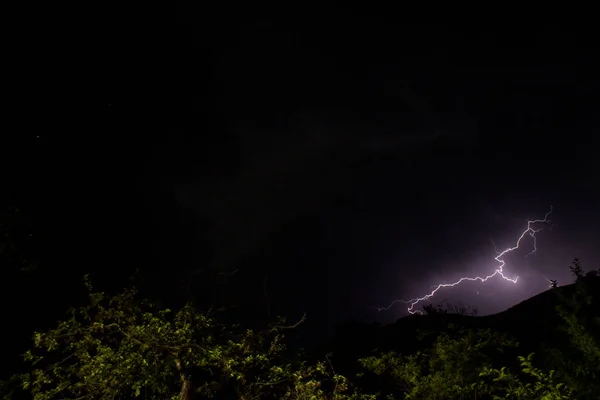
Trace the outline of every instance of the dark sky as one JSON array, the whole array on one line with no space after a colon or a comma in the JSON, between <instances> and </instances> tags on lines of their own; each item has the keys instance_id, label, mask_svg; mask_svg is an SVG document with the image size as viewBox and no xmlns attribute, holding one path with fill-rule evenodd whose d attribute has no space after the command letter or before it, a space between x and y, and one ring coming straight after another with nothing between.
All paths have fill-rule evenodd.
<instances>
[{"instance_id":1,"label":"dark sky","mask_svg":"<svg viewBox=\"0 0 600 400\"><path fill-rule=\"evenodd\" d=\"M378 313L370 308L427 294L435 284L451 282L464 275L487 275L496 268L494 248L512 246L526 226L527 218L542 218L552 204L554 228L538 233L538 255L525 258L532 242L524 240L526 250L507 257L506 273L521 276L517 285L496 278L486 284L466 284L439 292L431 301L461 303L477 308L480 314L498 312L547 288L545 277L570 283L568 265L578 256L586 269L600 266L597 231L600 220L600 174L597 52L588 33L548 25L521 30L490 26L408 25L380 18L341 13L334 21L323 18L313 23L250 17L207 26L188 19L160 43L166 48L173 39L173 57L147 68L150 59L131 64L135 40L106 53L110 71L97 86L101 94L90 103L92 126L78 140L46 132L29 143L41 154L52 154L54 168L39 181L56 198L45 204L66 214L61 232L78 232L69 264L89 263L100 269L119 271L138 264L160 284L178 280L183 270L215 267L228 276L227 290L204 281L198 290L235 291L238 300L258 315L267 313L264 292L268 293L270 312L298 316L307 311L311 326L326 330L347 318L376 318L387 323L407 314L402 304ZM66 150L75 143L77 152ZM57 183L47 183L51 174Z\"/></svg>"}]
</instances>

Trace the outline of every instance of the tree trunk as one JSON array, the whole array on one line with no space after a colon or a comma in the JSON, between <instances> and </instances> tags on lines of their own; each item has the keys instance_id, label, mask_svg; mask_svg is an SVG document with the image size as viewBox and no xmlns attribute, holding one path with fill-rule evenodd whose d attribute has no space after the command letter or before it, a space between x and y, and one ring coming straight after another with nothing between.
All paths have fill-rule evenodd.
<instances>
[{"instance_id":1,"label":"tree trunk","mask_svg":"<svg viewBox=\"0 0 600 400\"><path fill-rule=\"evenodd\" d=\"M183 375L181 376L182 382L182 386L180 394L180 400L194 400L195 398L195 391L193 383L188 379L186 379Z\"/></svg>"},{"instance_id":2,"label":"tree trunk","mask_svg":"<svg viewBox=\"0 0 600 400\"><path fill-rule=\"evenodd\" d=\"M195 389L193 383L186 375L183 370L183 368L179 359L176 359L175 361L178 370L180 374L180 378L182 385L179 398L182 400L195 400Z\"/></svg>"}]
</instances>

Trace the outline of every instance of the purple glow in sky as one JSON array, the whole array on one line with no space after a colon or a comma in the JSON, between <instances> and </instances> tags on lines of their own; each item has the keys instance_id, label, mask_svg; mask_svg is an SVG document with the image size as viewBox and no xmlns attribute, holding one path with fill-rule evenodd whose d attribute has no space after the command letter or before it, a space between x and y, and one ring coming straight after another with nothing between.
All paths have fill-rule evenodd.
<instances>
[{"instance_id":1,"label":"purple glow in sky","mask_svg":"<svg viewBox=\"0 0 600 400\"><path fill-rule=\"evenodd\" d=\"M537 252L537 238L535 234L543 230L543 225L548 225L552 226L549 216L552 212L552 205L549 210L545 215L543 219L528 220L526 229L521 234L518 238L515 245L502 251L498 251L494 243L494 247L498 255L493 259L499 264L489 275L463 276L450 283L440 283L435 285L433 289L426 295L408 300L394 300L388 306L375 308L379 311L389 310L394 305L400 303L408 305L408 313L412 314L417 313L422 314L421 310L415 309L415 306L432 298L442 289L453 288L461 284L469 282L476 282L485 283L489 280L497 276L501 277L504 280L514 284L518 282L519 276L510 277L506 275L503 269L506 264L505 256L523 247L523 239L528 235L531 239L531 251L526 254L525 258L529 257ZM488 291L482 296L489 297L495 293ZM479 296L482 292L475 290L475 293Z\"/></svg>"}]
</instances>

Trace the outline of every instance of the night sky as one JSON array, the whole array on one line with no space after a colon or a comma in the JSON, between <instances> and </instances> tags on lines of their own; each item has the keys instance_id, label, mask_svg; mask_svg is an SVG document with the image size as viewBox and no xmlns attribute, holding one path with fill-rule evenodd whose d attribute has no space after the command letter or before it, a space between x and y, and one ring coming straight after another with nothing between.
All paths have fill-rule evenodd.
<instances>
[{"instance_id":1,"label":"night sky","mask_svg":"<svg viewBox=\"0 0 600 400\"><path fill-rule=\"evenodd\" d=\"M525 238L522 249L505 258L507 275L520 277L516 285L496 277L485 284L469 283L440 291L429 302L448 302L477 308L480 315L499 312L548 288L547 278L570 284L569 264L578 256L584 269L599 268L600 180L598 51L588 33L550 26L515 29L498 26L407 25L397 21L340 12L334 22L324 17L311 23L261 18L229 19L217 28L186 19L157 45L170 50L169 61L138 56L136 41L112 35L102 52L104 73L87 89L51 117L54 128L31 133L18 143L28 161L21 174L12 178L23 201L38 212L46 227L52 227L47 253L60 276L91 270L108 285L138 266L154 290L178 290L190 270L198 272L189 288L207 302L228 298L254 319L282 313L296 319L306 311L308 329L322 335L347 318L391 322L407 314L404 304L379 312L372 308L427 294L436 283L450 283L463 276L489 275L496 268L494 244L500 249L514 245L530 219L542 218L553 205L552 224L537 234L538 254L525 258L532 246ZM153 51L139 33L140 55ZM209 279L207 271L218 271L219 283ZM64 112L69 104L82 115Z\"/></svg>"}]
</instances>

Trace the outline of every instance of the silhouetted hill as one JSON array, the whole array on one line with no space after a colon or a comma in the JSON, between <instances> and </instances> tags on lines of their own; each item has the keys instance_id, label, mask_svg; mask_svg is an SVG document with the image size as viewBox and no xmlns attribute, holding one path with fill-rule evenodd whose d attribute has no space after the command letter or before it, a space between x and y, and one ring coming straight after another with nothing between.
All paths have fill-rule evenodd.
<instances>
[{"instance_id":1,"label":"silhouetted hill","mask_svg":"<svg viewBox=\"0 0 600 400\"><path fill-rule=\"evenodd\" d=\"M518 354L538 353L550 348L563 348L567 339L563 330L564 322L558 314L556 308L560 304L573 299L577 290L576 283L544 291L500 313L480 317L440 312L423 315L414 314L401 318L394 323L384 326L353 322L339 326L331 341L325 347L325 351L333 354L339 369L347 373L355 372L357 359L371 354L375 351L395 351L405 355L426 349L440 333L462 329L489 329L509 334L519 342ZM600 278L587 279L588 286L593 294L592 302L595 313L594 318L600 317Z\"/></svg>"}]
</instances>

